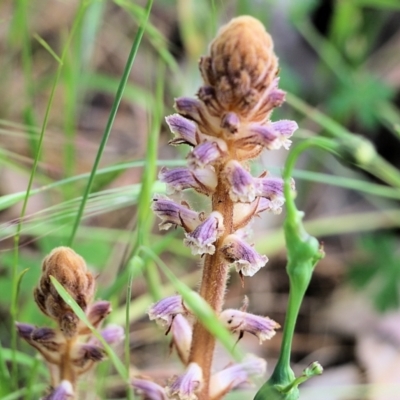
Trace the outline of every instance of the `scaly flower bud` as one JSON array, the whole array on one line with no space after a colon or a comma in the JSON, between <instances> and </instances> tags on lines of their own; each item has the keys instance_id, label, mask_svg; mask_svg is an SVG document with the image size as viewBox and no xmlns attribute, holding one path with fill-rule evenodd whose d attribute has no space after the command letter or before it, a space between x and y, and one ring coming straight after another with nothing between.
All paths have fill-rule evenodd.
<instances>
[{"instance_id":1,"label":"scaly flower bud","mask_svg":"<svg viewBox=\"0 0 400 400\"><path fill-rule=\"evenodd\" d=\"M38 286L34 292L35 300L42 312L57 321L65 336L69 337L76 336L79 319L72 310L62 299L50 281L50 276L53 276L57 281L61 283L82 309L85 311L88 305L92 300L94 292L95 282L93 276L87 269L86 264L82 257L75 253L72 249L65 247L59 247L55 249L44 259L42 267L42 275Z\"/></svg>"}]
</instances>

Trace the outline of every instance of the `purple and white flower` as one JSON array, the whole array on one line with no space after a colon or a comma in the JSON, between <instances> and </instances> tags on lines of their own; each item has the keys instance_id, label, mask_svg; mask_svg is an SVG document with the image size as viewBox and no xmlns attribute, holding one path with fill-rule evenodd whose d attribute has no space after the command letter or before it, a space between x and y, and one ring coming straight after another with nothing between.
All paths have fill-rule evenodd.
<instances>
[{"instance_id":1,"label":"purple and white flower","mask_svg":"<svg viewBox=\"0 0 400 400\"><path fill-rule=\"evenodd\" d=\"M225 238L221 250L226 260L235 265L237 271L244 276L253 276L260 268L264 267L268 260L266 256L259 254L256 250L237 235L231 234Z\"/></svg>"},{"instance_id":2,"label":"purple and white flower","mask_svg":"<svg viewBox=\"0 0 400 400\"><path fill-rule=\"evenodd\" d=\"M281 326L270 318L254 315L241 310L231 309L226 309L221 313L219 318L226 327L233 333L239 332L239 340L246 331L258 337L260 345L264 341L272 338L276 334L275 330Z\"/></svg>"},{"instance_id":3,"label":"purple and white flower","mask_svg":"<svg viewBox=\"0 0 400 400\"><path fill-rule=\"evenodd\" d=\"M191 210L188 204L184 202L180 204L175 203L175 202L167 197L159 195L155 195L153 199L152 208L156 215L161 218L162 221L159 225L160 230L166 230L174 226L182 226L186 232L192 232L201 222L201 218L202 214Z\"/></svg>"},{"instance_id":4,"label":"purple and white flower","mask_svg":"<svg viewBox=\"0 0 400 400\"><path fill-rule=\"evenodd\" d=\"M211 167L201 169L191 170L184 168L180 168L168 169L164 167L160 170L159 176L159 180L167 184L167 192L172 193L181 191L187 189L193 189L200 193L209 195L213 193L217 185L217 178L214 169Z\"/></svg>"},{"instance_id":5,"label":"purple and white flower","mask_svg":"<svg viewBox=\"0 0 400 400\"><path fill-rule=\"evenodd\" d=\"M230 188L229 194L232 201L236 202L240 202L249 203L255 200L256 196L256 189L254 179L250 173L238 162L234 160L232 160L227 163L225 167L224 172L225 179L229 182Z\"/></svg>"},{"instance_id":6,"label":"purple and white flower","mask_svg":"<svg viewBox=\"0 0 400 400\"><path fill-rule=\"evenodd\" d=\"M210 214L198 227L191 232L185 235L184 244L189 247L190 247L193 255L200 254L200 255L207 254L214 254L215 250L214 243L223 232L224 230L223 222L223 218L220 213L215 211Z\"/></svg>"},{"instance_id":7,"label":"purple and white flower","mask_svg":"<svg viewBox=\"0 0 400 400\"><path fill-rule=\"evenodd\" d=\"M146 379L134 378L132 381L132 385L136 390L139 395L143 395L144 399L157 400L168 400L164 388L152 381Z\"/></svg>"},{"instance_id":8,"label":"purple and white flower","mask_svg":"<svg viewBox=\"0 0 400 400\"><path fill-rule=\"evenodd\" d=\"M232 389L246 382L252 377L265 375L267 363L264 359L256 357L251 355L247 355L242 363L234 364L218 372L211 376L210 385L210 400L221 399L224 394L229 392Z\"/></svg>"},{"instance_id":9,"label":"purple and white flower","mask_svg":"<svg viewBox=\"0 0 400 400\"><path fill-rule=\"evenodd\" d=\"M168 142L172 145L187 144L195 147L198 143L197 127L196 123L178 114L174 114L166 117L166 121L171 131L176 136Z\"/></svg>"},{"instance_id":10,"label":"purple and white flower","mask_svg":"<svg viewBox=\"0 0 400 400\"><path fill-rule=\"evenodd\" d=\"M185 373L177 378L169 385L165 388L167 395L169 399L180 400L197 400L197 396L196 393L201 389L203 378L202 370L197 363L190 363L187 368Z\"/></svg>"},{"instance_id":11,"label":"purple and white flower","mask_svg":"<svg viewBox=\"0 0 400 400\"><path fill-rule=\"evenodd\" d=\"M188 311L184 305L182 297L179 295L175 295L163 299L152 305L149 310L148 313L150 320L155 320L159 324L170 329L172 322L176 315L181 314L187 315Z\"/></svg>"},{"instance_id":12,"label":"purple and white flower","mask_svg":"<svg viewBox=\"0 0 400 400\"><path fill-rule=\"evenodd\" d=\"M203 168L214 163L215 161L220 160L222 156L226 153L227 149L226 143L221 140L216 139L214 140L207 140L196 146L189 154L187 158L190 168Z\"/></svg>"}]
</instances>

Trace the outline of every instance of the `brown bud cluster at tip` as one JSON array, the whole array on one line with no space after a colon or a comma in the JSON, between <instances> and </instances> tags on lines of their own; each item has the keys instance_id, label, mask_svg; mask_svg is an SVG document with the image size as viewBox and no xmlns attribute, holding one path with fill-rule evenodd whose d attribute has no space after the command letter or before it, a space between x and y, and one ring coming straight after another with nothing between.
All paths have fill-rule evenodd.
<instances>
[{"instance_id":1,"label":"brown bud cluster at tip","mask_svg":"<svg viewBox=\"0 0 400 400\"><path fill-rule=\"evenodd\" d=\"M87 269L84 259L68 247L59 247L55 249L44 259L42 267L42 275L38 286L34 291L34 297L36 302L43 313L57 321L61 329L65 336L71 337L76 334L79 322L78 318L72 310L62 299L51 282L50 276L54 277L67 291L84 311L91 302L93 298L95 286L95 281L93 276Z\"/></svg>"},{"instance_id":2,"label":"brown bud cluster at tip","mask_svg":"<svg viewBox=\"0 0 400 400\"><path fill-rule=\"evenodd\" d=\"M99 329L107 316L111 311L111 304L107 301L100 300L93 303L93 297L95 289L95 280L92 274L88 271L84 259L68 247L57 247L43 261L41 278L38 285L34 291L34 298L42 312L56 321L58 326L56 328L40 327L24 323L16 323L16 328L19 336L33 347L39 351L48 365L51 377L52 392L42 400L69 399L75 399L74 392L78 378L89 370L106 355L102 342L93 337L90 326ZM83 310L89 322L89 326L78 318L72 309L63 300L51 282L51 275L58 281ZM118 326L108 326L99 333L107 344L116 344L124 338L124 330Z\"/></svg>"},{"instance_id":3,"label":"brown bud cluster at tip","mask_svg":"<svg viewBox=\"0 0 400 400\"><path fill-rule=\"evenodd\" d=\"M260 101L268 88L272 85L278 71L278 61L273 51L273 42L261 22L250 16L242 16L234 19L228 24L221 28L210 47L210 56L203 57L200 61L200 69L206 85L199 92L199 96L205 103L210 102L216 112L223 111L233 111L245 118Z\"/></svg>"}]
</instances>

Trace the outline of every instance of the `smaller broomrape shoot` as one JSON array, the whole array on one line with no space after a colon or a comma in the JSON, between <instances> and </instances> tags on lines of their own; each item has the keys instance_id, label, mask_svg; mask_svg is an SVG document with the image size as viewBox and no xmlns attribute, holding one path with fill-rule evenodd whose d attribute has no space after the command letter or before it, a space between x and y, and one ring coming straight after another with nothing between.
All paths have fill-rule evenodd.
<instances>
[{"instance_id":1,"label":"smaller broomrape shoot","mask_svg":"<svg viewBox=\"0 0 400 400\"><path fill-rule=\"evenodd\" d=\"M84 259L68 247L57 247L43 261L41 278L38 285L34 291L34 298L41 311L57 323L57 328L37 327L29 324L15 323L19 336L40 352L49 367L51 379L51 388L46 400L59 400L76 399L76 387L79 376L89 371L98 362L104 359L106 355L105 351L99 340L91 336L91 330L77 316L68 304L63 300L51 281L52 276L59 282L85 313L88 321L94 328L99 328L106 317L111 311L111 304L106 301L93 302L95 287L95 281L93 276L87 269ZM102 337L106 343L111 344L120 342L124 336L123 328L117 326L108 326L100 332Z\"/></svg>"},{"instance_id":2,"label":"smaller broomrape shoot","mask_svg":"<svg viewBox=\"0 0 400 400\"><path fill-rule=\"evenodd\" d=\"M271 111L283 103L286 94L278 86L278 61L273 51L273 42L261 23L252 17L245 16L234 19L221 29L210 46L209 56L202 57L199 66L204 83L197 93L197 98L178 98L175 102L176 113L166 118L174 137L169 144L176 145L186 144L191 147L185 168L161 169L159 179L167 185L167 193L176 197L186 190L191 189L210 198L210 212L196 212L185 200L177 202L172 198L155 196L152 208L161 219L160 230L181 225L185 232L184 244L190 248L193 254L203 256L203 271L199 293L211 307L224 325L241 338L246 332L255 335L261 342L274 336L278 324L267 317L257 316L246 312L247 303L241 310L223 310L229 267L234 265L242 280L253 275L269 261L266 256L259 254L246 240L246 229L254 217L265 211L280 213L284 202L282 178L269 176L267 171L255 178L251 175L249 162L257 157L265 150L288 149L291 143L290 138L298 125L293 121L270 121ZM167 333L172 331L174 338L173 342L186 369L184 374L170 381L162 394L154 398L166 398L186 400L217 400L253 374L263 375L266 365L260 360L229 367L215 375L211 374L215 338L199 321L195 321L192 329L181 321L190 314L181 300L174 295L153 305L148 316L165 326ZM149 390L141 379L139 384L132 383L145 397L155 390L155 384L149 381ZM184 335L185 348L176 345L176 338ZM179 315L179 323L174 327L174 321Z\"/></svg>"}]
</instances>

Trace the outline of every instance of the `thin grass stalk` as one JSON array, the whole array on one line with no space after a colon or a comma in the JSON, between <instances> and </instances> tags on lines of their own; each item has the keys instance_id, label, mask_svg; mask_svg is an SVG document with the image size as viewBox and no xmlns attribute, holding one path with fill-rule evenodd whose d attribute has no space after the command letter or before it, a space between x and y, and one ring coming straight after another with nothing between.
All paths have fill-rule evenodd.
<instances>
[{"instance_id":1,"label":"thin grass stalk","mask_svg":"<svg viewBox=\"0 0 400 400\"><path fill-rule=\"evenodd\" d=\"M110 134L123 94L126 85L142 38L145 30L152 6L154 0L148 0L145 10L146 10L145 15L136 35L123 72L121 79L110 113L102 139L89 177L75 221L67 245L72 246L77 231L82 218L87 199L90 193L97 170L99 164Z\"/></svg>"}]
</instances>

